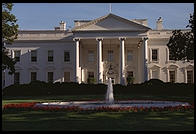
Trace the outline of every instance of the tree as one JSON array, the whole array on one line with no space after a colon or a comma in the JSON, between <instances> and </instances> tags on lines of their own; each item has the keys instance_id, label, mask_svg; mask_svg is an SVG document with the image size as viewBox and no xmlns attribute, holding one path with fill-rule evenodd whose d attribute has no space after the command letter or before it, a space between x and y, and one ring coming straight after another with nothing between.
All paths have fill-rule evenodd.
<instances>
[{"instance_id":1,"label":"tree","mask_svg":"<svg viewBox=\"0 0 196 134\"><path fill-rule=\"evenodd\" d=\"M16 24L17 19L16 18L13 14L10 13L12 9L13 5L12 3L2 3L2 70L5 70L6 68L10 70L9 73L9 74L13 74L15 71L15 70L14 66L16 62L11 58L8 56L8 52L5 47L5 44L12 44L14 40L15 39L17 38L18 26L18 24Z\"/></svg>"},{"instance_id":2,"label":"tree","mask_svg":"<svg viewBox=\"0 0 196 134\"><path fill-rule=\"evenodd\" d=\"M183 32L180 30L175 30L172 32L173 34L170 38L170 39L167 45L169 49L170 55L170 59L175 60L185 60L189 61L194 59L194 12L192 16L190 13L190 16L189 25L185 26L191 28L191 31L187 32Z\"/></svg>"}]
</instances>

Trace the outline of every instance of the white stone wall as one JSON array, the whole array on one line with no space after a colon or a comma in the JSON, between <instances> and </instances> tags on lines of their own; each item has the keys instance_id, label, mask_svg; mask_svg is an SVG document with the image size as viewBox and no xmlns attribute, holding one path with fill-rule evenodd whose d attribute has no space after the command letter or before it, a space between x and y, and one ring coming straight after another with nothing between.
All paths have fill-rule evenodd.
<instances>
[{"instance_id":1,"label":"white stone wall","mask_svg":"<svg viewBox=\"0 0 196 134\"><path fill-rule=\"evenodd\" d=\"M159 70L160 70L159 79L165 82L169 82L167 78L167 74L168 76L166 69L170 67L170 66L174 66L178 67L176 69L177 73L176 78L176 82L180 83L185 82L186 82L184 70L184 68L190 67L190 71L192 69L194 71L193 69L194 65L193 61L189 62L179 61L173 61L169 60L169 50L166 44L170 40L168 39L149 39L148 44L148 54L149 58L148 63L148 67L149 79L151 78L150 71L156 68ZM151 58L152 54L152 49L158 49L158 62L153 62Z\"/></svg>"},{"instance_id":2,"label":"white stone wall","mask_svg":"<svg viewBox=\"0 0 196 134\"><path fill-rule=\"evenodd\" d=\"M64 73L65 72L70 72L70 80L73 81L73 75L74 55L75 55L73 49L73 42L67 42L69 43L61 42L47 42L41 43L37 42L33 43L29 43L25 42L26 43L15 43L12 45L7 46L7 49L12 50L21 50L20 62L17 62L15 66L16 66L16 72L20 72L20 82L21 84L25 83L29 83L31 78L30 76L32 71L33 72L37 72L37 80L46 81L47 81L47 72L53 72L54 80L55 82L59 81L59 82L63 81ZM37 50L37 62L34 62L36 63L31 62L31 55L30 51L32 50ZM13 76L14 75L8 75L6 72L6 86L14 83ZM64 59L64 51L70 51L70 62L65 64ZM54 55L53 62L48 62L48 50L52 50L54 51Z\"/></svg>"},{"instance_id":3,"label":"white stone wall","mask_svg":"<svg viewBox=\"0 0 196 134\"><path fill-rule=\"evenodd\" d=\"M70 80L74 81L75 75L74 77L75 56L75 52L74 47L75 43L73 40L72 33L55 33L47 32L42 34L37 31L32 33L28 32L25 34L20 34L18 40L12 45L6 45L7 49L12 50L21 50L20 62L16 64L16 71L20 73L20 82L21 84L30 82L30 76L31 72L37 72L37 79L43 81L47 81L47 72L51 71L54 72L54 82L63 82L64 72L70 72ZM144 61L143 58L143 46L138 47L138 42L142 39L140 35L146 35L145 33L129 32L118 32L118 34L110 32L103 33L103 34L97 32L93 33L78 33L74 35L81 37L80 42L80 61L79 61L81 69L81 74L79 74L81 78L81 82L87 82L88 75L88 71L94 72L94 76L97 82L97 43L96 38L101 37L103 38L102 47L102 51L103 63L108 60L108 55L107 51L111 49L114 51L114 60L112 64L114 67L115 73L113 76L115 79L115 84L120 82L119 70L120 72L120 56L119 58L120 50L120 42L119 37L128 35L125 41L125 65L126 71L133 71L135 79L135 83L139 83L143 82L144 78L143 73L144 73L143 66ZM175 82L186 82L186 76L185 70L194 70L194 65L193 61L189 63L185 63L181 61L173 62L168 60L168 49L166 45L171 35L171 30L152 30L147 33L148 39L148 46L147 50L148 56L148 79L152 78L152 70L156 69L159 70L159 79L163 81L168 82L168 73L167 69L171 69L175 65L177 73L176 77L177 81ZM8 70L5 70L5 87L14 83L14 79L13 75L8 75ZM151 58L152 54L152 49L158 49L158 62L152 62ZM37 50L37 62L32 64L31 60L30 50ZM48 60L48 50L54 50L54 62L49 64ZM94 62L92 63L88 62L88 51L93 49L94 53ZM64 51L70 51L70 63L64 63ZM127 60L127 51L132 49L133 53L133 61L128 63Z\"/></svg>"}]
</instances>

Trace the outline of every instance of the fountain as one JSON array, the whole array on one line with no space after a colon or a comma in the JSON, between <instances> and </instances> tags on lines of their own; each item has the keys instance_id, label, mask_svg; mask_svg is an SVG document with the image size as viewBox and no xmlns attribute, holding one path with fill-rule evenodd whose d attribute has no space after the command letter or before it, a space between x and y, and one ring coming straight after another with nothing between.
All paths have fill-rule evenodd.
<instances>
[{"instance_id":1,"label":"fountain","mask_svg":"<svg viewBox=\"0 0 196 134\"><path fill-rule=\"evenodd\" d=\"M79 108L88 109L94 109L100 107L110 107L117 108L134 107L141 107L145 108L156 107L167 107L172 106L170 107L181 106L190 106L190 104L185 102L181 102L165 101L161 101L143 100L134 100L122 101L118 101L114 102L113 91L113 87L111 78L109 78L108 80L107 93L106 91L105 101L78 101L60 102L56 102L42 103L38 103L34 106L40 107L49 106L58 106L63 107L78 106Z\"/></svg>"},{"instance_id":2,"label":"fountain","mask_svg":"<svg viewBox=\"0 0 196 134\"><path fill-rule=\"evenodd\" d=\"M113 90L112 81L110 77L108 80L108 84L106 96L106 103L110 104L114 103Z\"/></svg>"}]
</instances>

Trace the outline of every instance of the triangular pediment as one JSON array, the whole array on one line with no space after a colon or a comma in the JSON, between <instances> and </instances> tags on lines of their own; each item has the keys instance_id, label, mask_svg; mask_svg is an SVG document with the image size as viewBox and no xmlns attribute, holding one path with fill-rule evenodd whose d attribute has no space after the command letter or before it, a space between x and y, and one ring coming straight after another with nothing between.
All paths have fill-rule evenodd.
<instances>
[{"instance_id":1,"label":"triangular pediment","mask_svg":"<svg viewBox=\"0 0 196 134\"><path fill-rule=\"evenodd\" d=\"M108 15L98 18L80 26L78 26L72 29L72 31L146 31L150 29L150 28L140 24L134 22L130 20L125 19L121 17L117 16L113 14L108 14Z\"/></svg>"}]
</instances>

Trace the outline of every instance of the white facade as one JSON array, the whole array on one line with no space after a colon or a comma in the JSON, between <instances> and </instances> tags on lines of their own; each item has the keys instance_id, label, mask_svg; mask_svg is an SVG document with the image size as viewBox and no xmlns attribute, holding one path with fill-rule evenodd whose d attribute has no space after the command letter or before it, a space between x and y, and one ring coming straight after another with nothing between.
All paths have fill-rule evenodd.
<instances>
[{"instance_id":1,"label":"white facade","mask_svg":"<svg viewBox=\"0 0 196 134\"><path fill-rule=\"evenodd\" d=\"M14 77L14 75L8 75L8 71L6 69L2 79L4 83L3 87L13 84L19 77L19 83L29 83L33 79L44 81L52 80L54 82L62 82L66 81L81 82L87 83L89 77L94 77L96 83L105 83L110 76L116 84L127 84L126 78L130 72L134 78L134 83L141 83L152 78L156 78L166 82L170 82L172 78L177 83L194 81L194 61L189 62L179 61L173 61L169 60L169 51L166 44L168 43L169 39L172 34L172 30L163 29L162 23L162 19L157 20L157 29L153 30L147 26L147 19L135 20L128 20L112 14L107 15L91 21L75 21L75 27L71 30L66 30L65 25L62 21L59 27L55 27L55 30L29 31L19 31L17 40L11 45L7 45L6 47L9 51L12 58L16 55L16 50L20 50L20 61L15 64L16 72L20 72L18 78ZM32 56L36 56L36 62L32 62ZM32 74L31 72L36 72L36 76ZM36 54L31 51L36 50Z\"/></svg>"}]
</instances>

